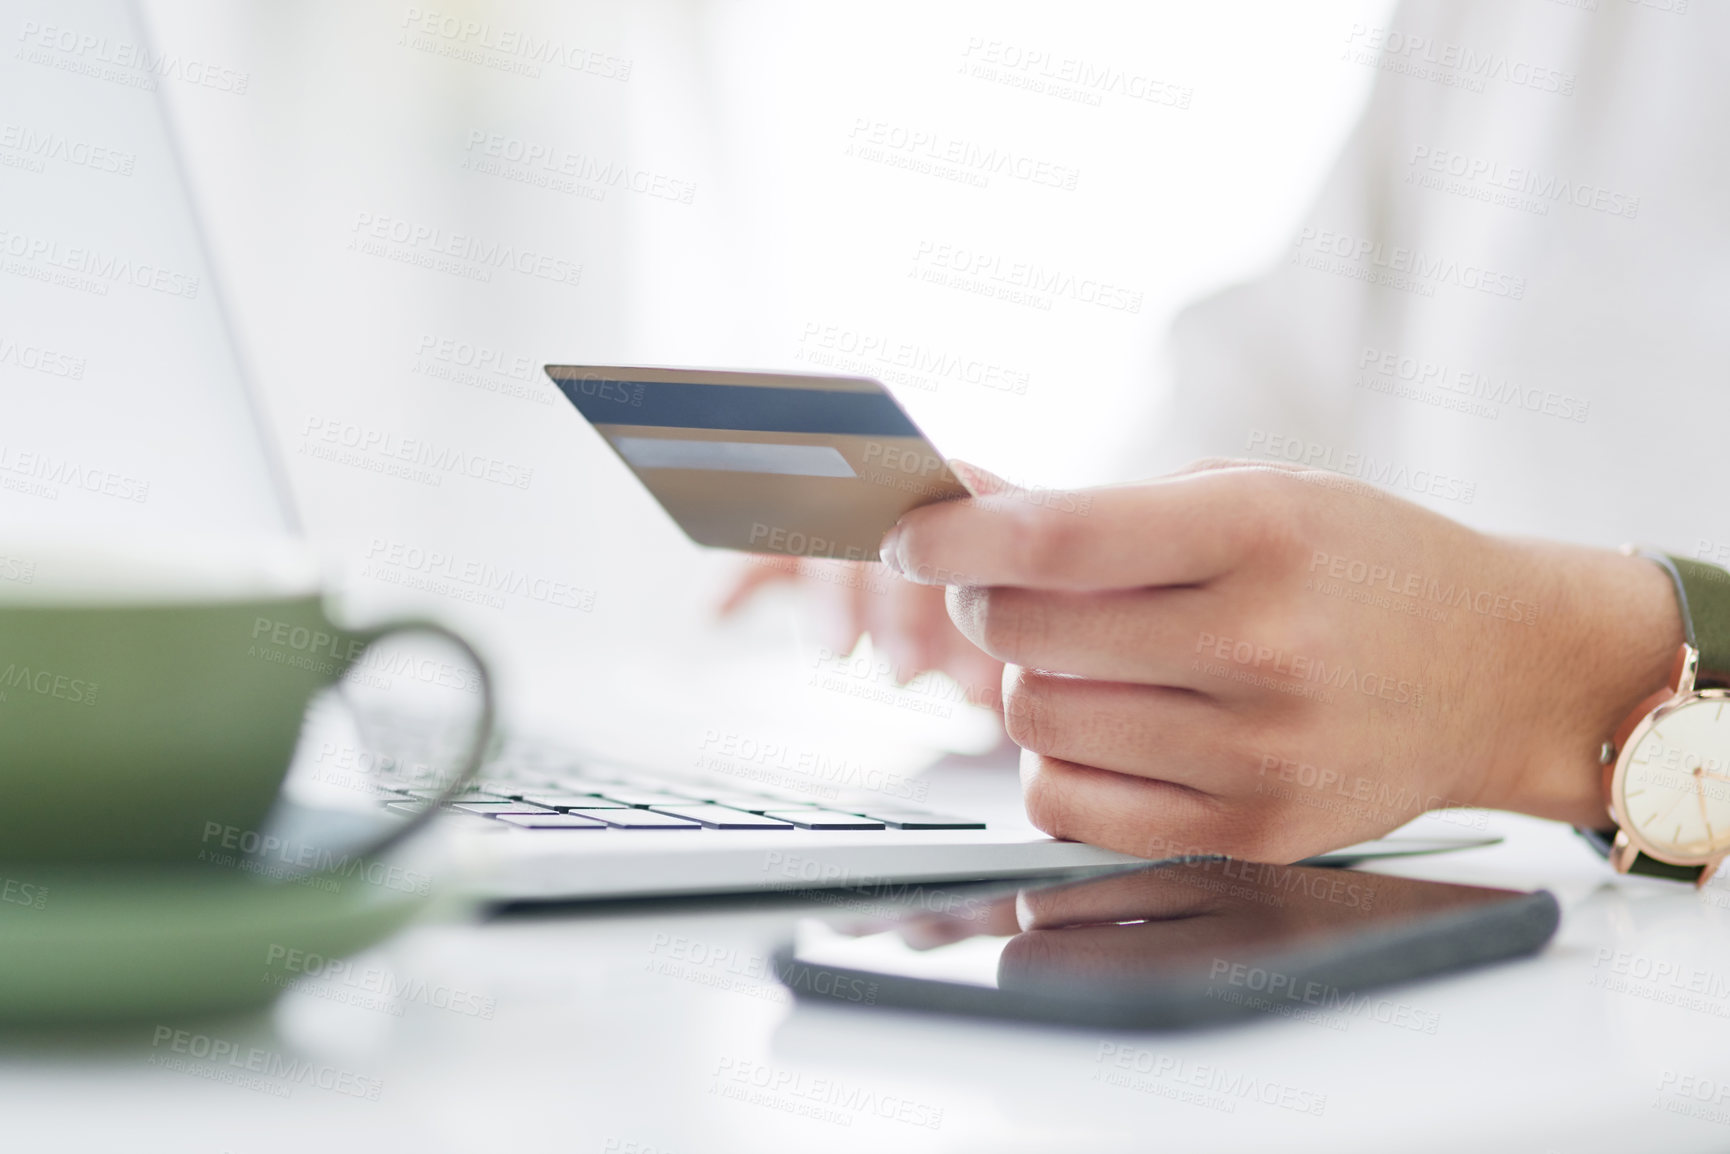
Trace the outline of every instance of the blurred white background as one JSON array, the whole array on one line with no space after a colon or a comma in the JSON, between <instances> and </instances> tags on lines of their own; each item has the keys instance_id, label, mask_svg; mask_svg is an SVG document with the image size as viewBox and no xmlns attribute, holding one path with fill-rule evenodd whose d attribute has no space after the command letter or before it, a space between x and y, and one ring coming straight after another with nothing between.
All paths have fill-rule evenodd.
<instances>
[{"instance_id":1,"label":"blurred white background","mask_svg":"<svg viewBox=\"0 0 1730 1154\"><path fill-rule=\"evenodd\" d=\"M1194 297L1259 272L1288 240L1363 101L1373 72L1338 60L1349 28L1380 16L1385 0L867 5L673 0L567 4L208 3L146 4L157 48L244 76L244 89L163 79L246 360L263 389L308 533L330 559L356 617L425 610L476 633L501 660L514 717L532 725L556 720L605 747L651 719L669 757L689 757L718 727L830 747L978 747L991 739L989 718L886 693L887 704L809 688L814 642L795 599L768 600L738 623L714 624L717 590L741 562L692 547L539 374L542 362L634 362L869 372L883 376L940 447L1030 485L1081 483L1117 476L1128 431L1154 410L1162 390L1161 339L1172 313ZM495 480L387 474L392 453L415 441L491 464ZM1057 289L1005 300L953 284L960 263L1001 287L1027 265ZM93 414L111 383L84 382ZM180 453L159 470L209 468ZM374 447L332 460L333 450L364 439Z\"/></svg>"}]
</instances>

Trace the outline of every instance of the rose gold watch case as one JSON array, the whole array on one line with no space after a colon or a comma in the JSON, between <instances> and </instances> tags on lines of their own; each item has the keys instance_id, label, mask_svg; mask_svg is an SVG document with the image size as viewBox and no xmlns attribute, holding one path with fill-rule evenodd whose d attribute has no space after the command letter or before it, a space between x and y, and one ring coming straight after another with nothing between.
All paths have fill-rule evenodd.
<instances>
[{"instance_id":1,"label":"rose gold watch case","mask_svg":"<svg viewBox=\"0 0 1730 1154\"><path fill-rule=\"evenodd\" d=\"M1701 700L1730 701L1730 689L1694 689L1698 670L1698 651L1684 644L1678 654L1672 689L1653 696L1661 698L1655 706L1649 697L1619 728L1615 742L1616 756L1613 763L1605 767L1605 792L1607 812L1619 829L1610 855L1611 865L1619 872L1627 872L1638 854L1643 853L1657 861L1680 866L1705 866L1696 885L1703 887L1730 853L1730 830L1726 830L1726 843L1723 848L1703 855L1679 855L1667 849L1661 851L1621 818L1619 805L1633 753L1647 734L1668 715L1685 706Z\"/></svg>"}]
</instances>

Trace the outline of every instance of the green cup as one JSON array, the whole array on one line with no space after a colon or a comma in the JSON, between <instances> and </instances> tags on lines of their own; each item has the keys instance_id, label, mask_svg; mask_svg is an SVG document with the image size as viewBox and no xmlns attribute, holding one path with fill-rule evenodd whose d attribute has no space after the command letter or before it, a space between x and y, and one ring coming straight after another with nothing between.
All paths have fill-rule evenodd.
<instances>
[{"instance_id":1,"label":"green cup","mask_svg":"<svg viewBox=\"0 0 1730 1154\"><path fill-rule=\"evenodd\" d=\"M472 646L442 625L413 619L360 630L331 622L315 566L298 544L276 541L162 541L142 543L43 541L0 544L0 860L60 864L191 864L211 845L211 831L258 831L279 793L295 752L310 699L348 673L361 680L405 675L368 668L375 643L388 635L418 633L441 637L462 651L468 666L433 661L407 673L477 695L476 731L442 797L352 855L372 857L414 831L474 777L490 740L495 710L490 674Z\"/></svg>"}]
</instances>

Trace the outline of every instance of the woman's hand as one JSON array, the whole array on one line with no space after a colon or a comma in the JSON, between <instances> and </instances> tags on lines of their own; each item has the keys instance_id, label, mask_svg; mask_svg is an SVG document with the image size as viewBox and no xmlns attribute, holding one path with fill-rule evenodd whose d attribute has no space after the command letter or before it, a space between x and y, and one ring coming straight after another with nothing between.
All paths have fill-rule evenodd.
<instances>
[{"instance_id":1,"label":"woman's hand","mask_svg":"<svg viewBox=\"0 0 1730 1154\"><path fill-rule=\"evenodd\" d=\"M1035 501L976 469L963 476L980 496L912 511L884 541L884 561L912 581L948 586L948 611L963 634L1007 666L1002 687L1007 729L1023 750L1022 775L1030 819L1046 832L1152 858L1193 851L1285 862L1380 835L1428 809L1461 805L1508 809L1581 824L1606 824L1596 752L1623 716L1664 681L1682 635L1669 579L1652 563L1613 552L1486 536L1368 486L1323 471L1211 461L1170 478Z\"/></svg>"},{"instance_id":2,"label":"woman's hand","mask_svg":"<svg viewBox=\"0 0 1730 1154\"><path fill-rule=\"evenodd\" d=\"M1003 663L981 651L958 631L946 611L944 589L906 581L885 570L881 565L775 556L752 557L722 602L722 615L734 612L765 586L794 581L828 603L825 616L840 629L823 642L837 654L851 653L862 634L869 633L877 654L890 662L899 683L931 669L946 673L963 687L969 701L995 708L999 705Z\"/></svg>"}]
</instances>

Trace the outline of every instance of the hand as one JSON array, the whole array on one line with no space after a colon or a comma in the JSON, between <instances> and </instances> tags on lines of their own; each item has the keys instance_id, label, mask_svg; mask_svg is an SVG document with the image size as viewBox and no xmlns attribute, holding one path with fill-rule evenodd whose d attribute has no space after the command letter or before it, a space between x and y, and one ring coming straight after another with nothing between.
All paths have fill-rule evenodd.
<instances>
[{"instance_id":1,"label":"hand","mask_svg":"<svg viewBox=\"0 0 1730 1154\"><path fill-rule=\"evenodd\" d=\"M963 477L980 496L911 511L884 541L884 560L912 580L949 586L949 612L962 633L1007 665L1003 686L1006 728L1020 746L1028 815L1045 832L1152 858L1199 851L1281 863L1380 835L1428 809L1460 805L1500 808L1586 825L1606 825L1596 751L1626 713L1663 683L1682 635L1669 579L1652 563L1606 551L1486 536L1380 491L1325 471L1209 461L1172 478L1035 499L975 469Z\"/></svg>"},{"instance_id":2,"label":"hand","mask_svg":"<svg viewBox=\"0 0 1730 1154\"><path fill-rule=\"evenodd\" d=\"M927 670L940 671L955 679L966 692L967 700L994 707L999 705L1002 663L982 652L959 632L948 617L943 589L904 581L879 565L777 556L752 557L724 599L719 611L725 616L736 611L762 588L781 582L796 582L830 603L828 617L840 623L838 632L823 641L837 655L852 652L862 634L869 633L879 655L888 660L902 683Z\"/></svg>"}]
</instances>

